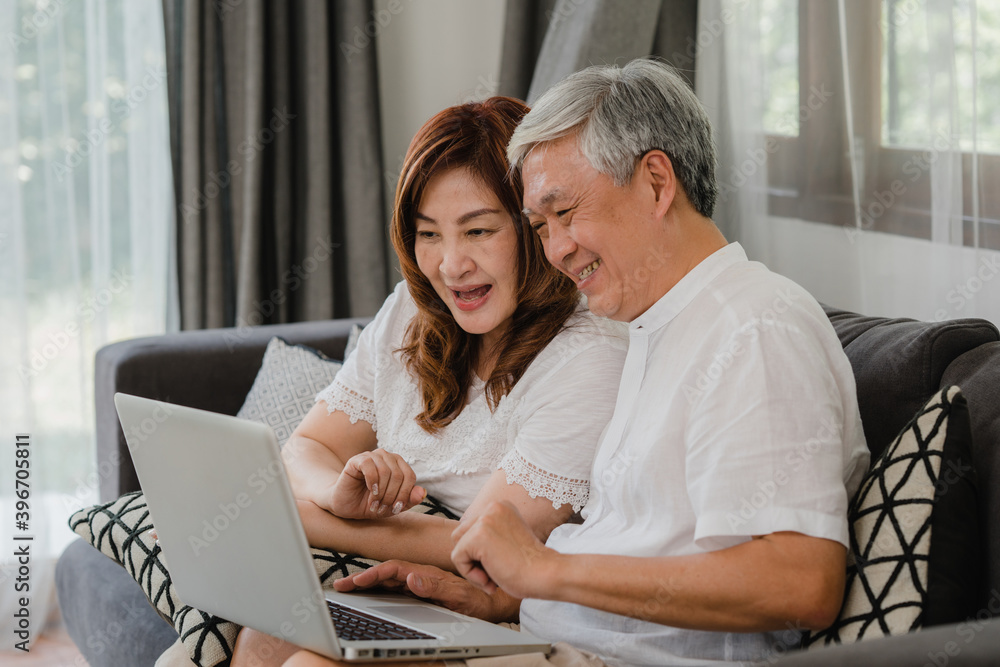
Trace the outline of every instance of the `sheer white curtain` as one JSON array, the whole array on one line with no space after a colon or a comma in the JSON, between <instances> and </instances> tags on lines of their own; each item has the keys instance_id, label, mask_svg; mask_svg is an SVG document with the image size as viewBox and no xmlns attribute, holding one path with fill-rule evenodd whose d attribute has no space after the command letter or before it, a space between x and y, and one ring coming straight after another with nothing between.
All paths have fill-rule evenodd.
<instances>
[{"instance_id":1,"label":"sheer white curtain","mask_svg":"<svg viewBox=\"0 0 1000 667\"><path fill-rule=\"evenodd\" d=\"M995 55L1000 45L1000 6L973 0L897 0L850 2L843 0L703 0L699 5L697 88L718 132L722 193L715 219L730 239L742 242L750 256L804 285L823 303L868 314L934 320L979 316L1000 325L1000 71Z\"/></svg>"},{"instance_id":2,"label":"sheer white curtain","mask_svg":"<svg viewBox=\"0 0 1000 667\"><path fill-rule=\"evenodd\" d=\"M13 617L20 597L29 596L32 641L53 613L53 562L73 536L65 521L73 510L96 501L99 476L94 462L93 358L97 348L115 340L174 329L176 306L171 302L172 184L169 149L162 8L159 0L0 0L0 239L0 457L0 650L14 648ZM28 435L30 455L26 524L19 524L15 478L15 435ZM16 588L19 564L11 560L15 545L30 545L30 589Z\"/></svg>"}]
</instances>

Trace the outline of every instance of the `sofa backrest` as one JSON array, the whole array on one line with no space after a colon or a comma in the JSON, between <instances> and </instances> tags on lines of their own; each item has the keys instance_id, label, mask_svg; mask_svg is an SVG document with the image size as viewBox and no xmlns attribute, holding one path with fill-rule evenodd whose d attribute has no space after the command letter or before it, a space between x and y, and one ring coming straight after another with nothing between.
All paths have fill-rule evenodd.
<instances>
[{"instance_id":1,"label":"sofa backrest","mask_svg":"<svg viewBox=\"0 0 1000 667\"><path fill-rule=\"evenodd\" d=\"M989 518L1000 515L1000 492L994 489L1000 482L1000 331L990 322L979 319L965 319L937 322L871 317L824 306L854 371L861 416L866 437L874 461L931 396L945 386L958 385L968 402L973 444L973 463L977 474L980 525L988 587L984 597L1000 589L1000 525Z\"/></svg>"}]
</instances>

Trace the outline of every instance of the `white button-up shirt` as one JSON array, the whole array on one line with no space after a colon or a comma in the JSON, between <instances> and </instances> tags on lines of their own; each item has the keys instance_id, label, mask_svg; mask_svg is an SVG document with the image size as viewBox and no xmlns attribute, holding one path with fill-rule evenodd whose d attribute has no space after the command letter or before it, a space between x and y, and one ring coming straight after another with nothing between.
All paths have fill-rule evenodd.
<instances>
[{"instance_id":1,"label":"white button-up shirt","mask_svg":"<svg viewBox=\"0 0 1000 667\"><path fill-rule=\"evenodd\" d=\"M562 525L551 534L547 545L561 552L656 557L701 553L737 545L755 536L790 530L848 545L847 504L867 469L868 455L860 420L853 372L830 322L814 298L795 283L748 259L739 244L730 244L704 260L629 326L630 340L615 411L600 442L591 477L591 494L580 525ZM520 612L524 629L552 641L565 641L605 657L611 665L694 665L763 660L798 643L799 632L725 633L684 630L567 603L525 599ZM657 582L650 582L650 601L658 600Z\"/></svg>"}]
</instances>

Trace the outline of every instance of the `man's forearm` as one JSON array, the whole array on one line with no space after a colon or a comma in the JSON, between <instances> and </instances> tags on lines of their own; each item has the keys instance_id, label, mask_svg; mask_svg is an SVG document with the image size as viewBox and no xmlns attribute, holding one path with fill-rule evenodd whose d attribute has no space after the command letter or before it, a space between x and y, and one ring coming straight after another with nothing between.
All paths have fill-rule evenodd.
<instances>
[{"instance_id":1,"label":"man's forearm","mask_svg":"<svg viewBox=\"0 0 1000 667\"><path fill-rule=\"evenodd\" d=\"M519 614L520 607L522 600L508 594L500 588L492 595L493 601L493 614L488 618L483 619L498 623L504 622L517 623L520 621Z\"/></svg>"},{"instance_id":2,"label":"man's forearm","mask_svg":"<svg viewBox=\"0 0 1000 667\"><path fill-rule=\"evenodd\" d=\"M652 558L594 555L555 555L540 567L548 574L540 580L538 597L573 603L680 628L737 632L755 632L785 629L789 626L820 630L833 622L840 607L844 586L845 550L839 543L782 532L711 553L674 557Z\"/></svg>"}]
</instances>

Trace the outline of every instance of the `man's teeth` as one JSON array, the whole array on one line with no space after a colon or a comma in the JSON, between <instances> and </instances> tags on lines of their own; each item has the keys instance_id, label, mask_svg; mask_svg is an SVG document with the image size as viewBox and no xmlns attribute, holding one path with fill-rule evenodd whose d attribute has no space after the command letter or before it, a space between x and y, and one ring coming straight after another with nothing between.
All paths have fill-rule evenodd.
<instances>
[{"instance_id":1,"label":"man's teeth","mask_svg":"<svg viewBox=\"0 0 1000 667\"><path fill-rule=\"evenodd\" d=\"M582 280L586 278L597 269L600 264L600 260L595 260L593 263L584 268L585 269L578 274L579 279Z\"/></svg>"}]
</instances>

